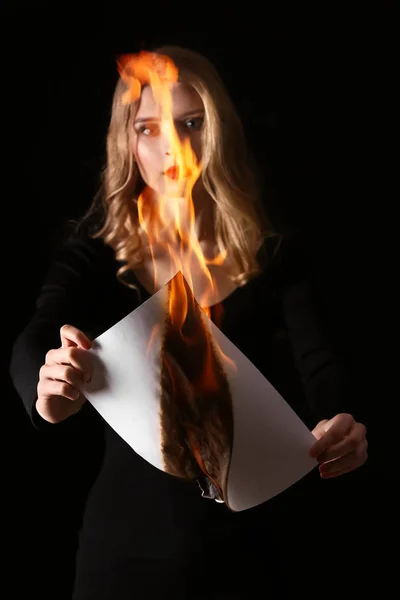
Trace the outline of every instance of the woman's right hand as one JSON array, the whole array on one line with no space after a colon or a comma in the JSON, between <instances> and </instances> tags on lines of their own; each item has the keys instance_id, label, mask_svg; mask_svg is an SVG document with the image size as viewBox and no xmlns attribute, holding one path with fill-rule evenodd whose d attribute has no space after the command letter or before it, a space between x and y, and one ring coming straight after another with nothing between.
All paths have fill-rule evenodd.
<instances>
[{"instance_id":1,"label":"woman's right hand","mask_svg":"<svg viewBox=\"0 0 400 600\"><path fill-rule=\"evenodd\" d=\"M45 363L40 370L36 406L37 411L42 418L51 423L58 423L78 412L86 401L82 391L84 383L89 383L92 376L92 367L88 351L91 347L91 342L83 332L70 325L65 325L60 329L61 343L61 348L50 350L46 356Z\"/></svg>"}]
</instances>

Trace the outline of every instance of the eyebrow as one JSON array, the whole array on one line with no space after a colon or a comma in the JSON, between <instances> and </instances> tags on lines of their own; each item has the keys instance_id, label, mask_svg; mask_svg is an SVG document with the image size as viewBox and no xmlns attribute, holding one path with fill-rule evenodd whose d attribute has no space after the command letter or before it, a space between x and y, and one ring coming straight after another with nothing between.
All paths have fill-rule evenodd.
<instances>
[{"instance_id":1,"label":"eyebrow","mask_svg":"<svg viewBox=\"0 0 400 600\"><path fill-rule=\"evenodd\" d=\"M181 120L186 118L190 116L195 116L201 114L203 115L205 113L204 108L197 108L199 109L194 109L186 112L181 115L177 116L174 120ZM141 117L136 120L135 121L135 126L137 123L148 122L156 122L160 120L159 118L151 117Z\"/></svg>"}]
</instances>

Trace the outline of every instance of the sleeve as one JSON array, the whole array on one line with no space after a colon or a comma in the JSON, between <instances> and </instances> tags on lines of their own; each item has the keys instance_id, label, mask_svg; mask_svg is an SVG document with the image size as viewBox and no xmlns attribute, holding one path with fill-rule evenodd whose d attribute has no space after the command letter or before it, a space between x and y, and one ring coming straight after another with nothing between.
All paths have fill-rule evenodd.
<instances>
[{"instance_id":1,"label":"sleeve","mask_svg":"<svg viewBox=\"0 0 400 600\"><path fill-rule=\"evenodd\" d=\"M56 250L53 263L42 283L31 318L15 339L11 353L10 374L13 385L35 427L46 430L62 429L70 426L70 422L80 418L76 415L59 424L53 425L42 419L35 409L40 368L44 364L46 355L49 350L60 346L60 329L63 324L71 324L84 331L90 337L90 317L95 311L96 298L101 294L101 285L106 275L104 267L107 252L102 242L79 234L68 232Z\"/></svg>"},{"instance_id":2,"label":"sleeve","mask_svg":"<svg viewBox=\"0 0 400 600\"><path fill-rule=\"evenodd\" d=\"M347 368L331 338L329 331L326 309L314 275L310 266L311 262L302 244L294 241L284 243L279 260L281 306L284 325L286 329L296 368L302 384L306 401L313 417L317 421L331 418L341 412L352 412L351 403L351 380Z\"/></svg>"}]
</instances>

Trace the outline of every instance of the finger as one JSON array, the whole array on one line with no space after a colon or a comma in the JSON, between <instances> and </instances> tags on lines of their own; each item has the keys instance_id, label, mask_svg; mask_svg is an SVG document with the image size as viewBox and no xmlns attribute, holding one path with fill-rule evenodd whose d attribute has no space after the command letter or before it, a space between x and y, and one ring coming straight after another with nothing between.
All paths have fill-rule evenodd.
<instances>
[{"instance_id":1,"label":"finger","mask_svg":"<svg viewBox=\"0 0 400 600\"><path fill-rule=\"evenodd\" d=\"M62 348L51 350L47 353L45 360L45 364L49 366L54 364L63 365L70 365L83 373L86 381L90 381L92 374L92 363L89 355L86 350L75 347L68 347L66 348Z\"/></svg>"},{"instance_id":2,"label":"finger","mask_svg":"<svg viewBox=\"0 0 400 600\"><path fill-rule=\"evenodd\" d=\"M340 471L344 468L346 468L358 461L358 457L354 451L334 460L327 462L322 463L319 467L320 474L324 474L333 472Z\"/></svg>"},{"instance_id":3,"label":"finger","mask_svg":"<svg viewBox=\"0 0 400 600\"><path fill-rule=\"evenodd\" d=\"M48 380L46 387L46 391L44 395L47 397L54 396L60 396L68 399L72 401L76 400L81 396L80 391L69 384L70 383Z\"/></svg>"},{"instance_id":4,"label":"finger","mask_svg":"<svg viewBox=\"0 0 400 600\"><path fill-rule=\"evenodd\" d=\"M359 466L364 463L367 459L367 444L365 441L357 450L350 453L335 460L321 464L319 467L320 475L323 476L328 475L334 473L340 473L350 468L355 468Z\"/></svg>"},{"instance_id":5,"label":"finger","mask_svg":"<svg viewBox=\"0 0 400 600\"><path fill-rule=\"evenodd\" d=\"M324 425L325 431L324 435L314 444L310 451L310 455L316 457L336 443L343 439L350 431L354 424L354 418L348 414L339 414L334 417Z\"/></svg>"},{"instance_id":6,"label":"finger","mask_svg":"<svg viewBox=\"0 0 400 600\"><path fill-rule=\"evenodd\" d=\"M337 477L355 470L358 466L351 466L338 471L321 474L321 478L325 479L329 479Z\"/></svg>"},{"instance_id":7,"label":"finger","mask_svg":"<svg viewBox=\"0 0 400 600\"><path fill-rule=\"evenodd\" d=\"M364 425L357 423L348 436L336 444L332 445L329 449L323 452L318 455L318 461L323 462L331 460L354 451L360 446L365 439L366 433L366 429Z\"/></svg>"},{"instance_id":8,"label":"finger","mask_svg":"<svg viewBox=\"0 0 400 600\"><path fill-rule=\"evenodd\" d=\"M89 339L82 331L71 325L66 324L61 327L60 331L61 343L62 347L66 347L75 346L81 347L85 349L91 349L91 343Z\"/></svg>"},{"instance_id":9,"label":"finger","mask_svg":"<svg viewBox=\"0 0 400 600\"><path fill-rule=\"evenodd\" d=\"M353 464L336 471L332 471L324 473L321 473L321 478L326 479L337 477L346 473L348 473L362 466L366 461L366 459L362 460L361 459L357 462L353 463Z\"/></svg>"},{"instance_id":10,"label":"finger","mask_svg":"<svg viewBox=\"0 0 400 600\"><path fill-rule=\"evenodd\" d=\"M319 422L312 432L313 436L318 440L325 434L325 429L326 425L329 421L330 420L326 419Z\"/></svg>"},{"instance_id":11,"label":"finger","mask_svg":"<svg viewBox=\"0 0 400 600\"><path fill-rule=\"evenodd\" d=\"M43 370L43 375L46 379L50 379L59 381L63 381L71 385L76 388L81 390L83 387L85 375L82 371L70 366L56 364L49 366L45 366Z\"/></svg>"}]
</instances>

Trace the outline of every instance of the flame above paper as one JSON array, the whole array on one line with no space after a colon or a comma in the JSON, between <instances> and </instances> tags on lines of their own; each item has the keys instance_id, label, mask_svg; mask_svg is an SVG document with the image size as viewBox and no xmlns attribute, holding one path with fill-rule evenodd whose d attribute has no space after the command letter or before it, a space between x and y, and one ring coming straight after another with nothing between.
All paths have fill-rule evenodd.
<instances>
[{"instance_id":1,"label":"flame above paper","mask_svg":"<svg viewBox=\"0 0 400 600\"><path fill-rule=\"evenodd\" d=\"M175 201L173 223L164 217L168 213L166 202L171 208L171 198L159 196L156 211L151 208L148 188L139 196L137 204L139 224L147 239L153 261L154 277L154 288L158 289L156 254L162 247L171 259L171 273L178 273L172 278L168 287L168 310L162 352L162 398L161 407L163 434L163 449L167 471L184 476L192 476L200 471L210 477L223 498L232 446L233 417L229 386L220 360L221 350L205 328L200 308L194 297L191 265L195 261L207 279L203 309L209 317L208 300L213 292L214 281L207 264L222 265L227 253L221 253L209 261L204 256L195 228L195 213L192 195L193 188L201 172L201 165L191 147L189 136L181 139L175 127L173 113L172 89L178 80L179 72L169 57L142 52L137 55L128 55L119 60L119 72L128 87L122 102L134 102L139 99L143 85L150 85L156 103L160 109L160 135L165 136L170 150L164 171L173 168L173 181L167 183L185 200L184 204ZM148 344L155 338L153 331Z\"/></svg>"}]
</instances>

